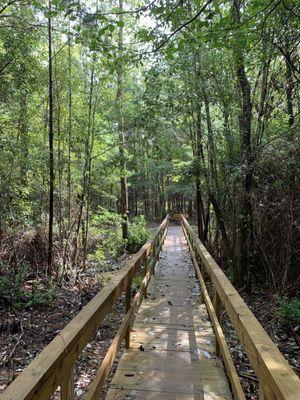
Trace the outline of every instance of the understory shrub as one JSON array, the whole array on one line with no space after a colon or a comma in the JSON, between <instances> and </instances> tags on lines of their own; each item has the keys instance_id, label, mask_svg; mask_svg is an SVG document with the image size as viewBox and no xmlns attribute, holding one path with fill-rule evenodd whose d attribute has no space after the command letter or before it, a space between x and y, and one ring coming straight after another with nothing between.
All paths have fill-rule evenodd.
<instances>
[{"instance_id":1,"label":"understory shrub","mask_svg":"<svg viewBox=\"0 0 300 400\"><path fill-rule=\"evenodd\" d=\"M98 236L99 238L98 244L94 252L90 256L90 260L95 262L100 265L105 264L105 260L118 257L126 251L130 253L134 253L138 251L148 239L150 234L144 216L135 217L129 224L129 236L128 240L123 240L122 235L122 217L117 213L106 210L101 208L96 216L93 217L91 228L94 236Z\"/></svg>"},{"instance_id":2,"label":"understory shrub","mask_svg":"<svg viewBox=\"0 0 300 400\"><path fill-rule=\"evenodd\" d=\"M24 264L20 264L16 270L11 265L6 262L0 262L0 306L5 307L11 307L14 309L24 309L41 306L49 306L55 297L57 292L55 287L46 287L42 282L36 281L27 281L26 279L28 275L28 265Z\"/></svg>"},{"instance_id":3,"label":"understory shrub","mask_svg":"<svg viewBox=\"0 0 300 400\"><path fill-rule=\"evenodd\" d=\"M127 243L127 250L132 253L134 253L138 251L148 239L150 235L150 233L147 227L147 224L144 216L138 216L133 219L131 225L130 223L129 232L129 237Z\"/></svg>"},{"instance_id":4,"label":"understory shrub","mask_svg":"<svg viewBox=\"0 0 300 400\"><path fill-rule=\"evenodd\" d=\"M110 211L100 206L97 213L92 217L91 221L90 234L94 237L98 238L97 241L97 245L95 251L89 256L90 260L96 262L100 265L104 263L106 259L115 258L119 256L125 252L126 246L126 242L122 238L122 228L121 230L122 217L118 213Z\"/></svg>"},{"instance_id":5,"label":"understory shrub","mask_svg":"<svg viewBox=\"0 0 300 400\"><path fill-rule=\"evenodd\" d=\"M289 324L293 326L296 325L300 325L300 297L296 297L290 300L286 298L278 298L277 304L278 303L276 312L277 316L278 319L280 323L287 325Z\"/></svg>"}]
</instances>

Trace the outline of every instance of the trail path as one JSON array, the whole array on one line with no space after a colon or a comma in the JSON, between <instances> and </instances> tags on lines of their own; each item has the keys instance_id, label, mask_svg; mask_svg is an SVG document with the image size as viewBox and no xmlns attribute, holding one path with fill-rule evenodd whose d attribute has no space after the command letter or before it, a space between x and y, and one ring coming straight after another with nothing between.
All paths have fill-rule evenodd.
<instances>
[{"instance_id":1,"label":"trail path","mask_svg":"<svg viewBox=\"0 0 300 400\"><path fill-rule=\"evenodd\" d=\"M199 294L199 287L189 255L186 241L182 229L178 226L170 226L163 249L148 291L148 297L143 302L136 317L132 328L130 349L125 351L120 361L106 398L108 400L134 399L143 400L157 399L168 400L231 400L232 397L221 360L215 356L215 338L205 305L200 303Z\"/></svg>"}]
</instances>

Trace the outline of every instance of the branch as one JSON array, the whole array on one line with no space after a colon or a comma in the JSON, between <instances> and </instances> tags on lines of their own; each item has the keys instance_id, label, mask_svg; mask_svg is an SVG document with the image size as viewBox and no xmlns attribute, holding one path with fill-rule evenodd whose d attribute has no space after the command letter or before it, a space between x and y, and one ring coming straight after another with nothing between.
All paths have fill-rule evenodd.
<instances>
[{"instance_id":1,"label":"branch","mask_svg":"<svg viewBox=\"0 0 300 400\"><path fill-rule=\"evenodd\" d=\"M3 65L0 69L0 74L2 74L3 70L12 63L13 59L12 57L11 59L7 61L4 65L4 67Z\"/></svg>"},{"instance_id":2,"label":"branch","mask_svg":"<svg viewBox=\"0 0 300 400\"><path fill-rule=\"evenodd\" d=\"M209 5L214 1L212 0L208 0L200 10L189 20L184 23L176 29L175 30L175 31L170 34L167 39L166 39L152 51L155 52L162 48L175 34L179 32L186 27L196 20L201 14L203 12L204 12L208 5Z\"/></svg>"},{"instance_id":3,"label":"branch","mask_svg":"<svg viewBox=\"0 0 300 400\"><path fill-rule=\"evenodd\" d=\"M14 4L23 1L21 0L12 0L10 1L0 9L0 14L1 14L10 6Z\"/></svg>"},{"instance_id":4,"label":"branch","mask_svg":"<svg viewBox=\"0 0 300 400\"><path fill-rule=\"evenodd\" d=\"M270 42L276 47L278 48L278 49L284 57L287 62L293 70L299 74L300 74L300 68L299 70L291 60L289 54L279 45L274 41Z\"/></svg>"},{"instance_id":5,"label":"branch","mask_svg":"<svg viewBox=\"0 0 300 400\"><path fill-rule=\"evenodd\" d=\"M114 15L133 14L137 14L141 12L145 12L151 8L153 4L157 1L155 0L149 4L149 5L135 9L131 10L125 10L117 12L95 13L93 13L93 15L98 16L105 16Z\"/></svg>"}]
</instances>

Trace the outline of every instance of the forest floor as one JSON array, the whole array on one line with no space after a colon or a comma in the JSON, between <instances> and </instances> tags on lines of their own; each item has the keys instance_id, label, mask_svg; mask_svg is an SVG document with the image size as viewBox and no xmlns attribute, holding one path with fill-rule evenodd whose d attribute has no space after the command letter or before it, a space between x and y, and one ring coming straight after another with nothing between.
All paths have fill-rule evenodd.
<instances>
[{"instance_id":1,"label":"forest floor","mask_svg":"<svg viewBox=\"0 0 300 400\"><path fill-rule=\"evenodd\" d=\"M58 290L57 294L50 307L40 307L33 310L11 311L0 309L0 394L9 384L66 325L101 289L113 274L121 268L129 257L127 256L117 262L113 272L106 274L95 274L95 270L90 270L80 276L79 283L73 286L63 286ZM78 398L82 398L99 367L123 319L125 309L124 305L125 301L122 296L119 301L115 304L111 312L101 325L92 341L88 344L75 365L75 391ZM52 399L59 399L59 389ZM105 399L106 386L103 390L101 398ZM123 351L121 347L119 356Z\"/></svg>"},{"instance_id":2,"label":"forest floor","mask_svg":"<svg viewBox=\"0 0 300 400\"><path fill-rule=\"evenodd\" d=\"M33 310L26 310L15 312L0 310L0 393L66 325L92 298L103 286L107 280L107 276L101 275L101 280L92 270L80 277L80 283L71 287L61 287L50 308L41 308ZM275 313L275 298L262 289L258 289L251 294L241 293L246 302L298 375L300 371L300 327L282 327L276 322ZM112 311L102 324L95 336L93 341L88 344L75 366L75 391L79 399L83 397L110 345L124 316L124 297L115 305ZM258 382L248 360L229 320L224 313L223 318L223 326L247 399L258 400ZM103 400L110 380L109 378L101 396ZM127 259L122 259L115 270L119 270ZM117 362L116 360L110 376L113 375ZM53 399L59 399L59 393L57 392ZM119 354L123 351L121 347Z\"/></svg>"},{"instance_id":3,"label":"forest floor","mask_svg":"<svg viewBox=\"0 0 300 400\"><path fill-rule=\"evenodd\" d=\"M300 326L294 327L281 325L277 322L276 313L276 300L275 296L269 293L264 288L258 288L249 293L239 292L248 306L277 346L296 374L300 375ZM222 327L225 334L230 351L239 376L247 399L258 400L258 381L247 357L230 321L225 312L222 317Z\"/></svg>"}]
</instances>

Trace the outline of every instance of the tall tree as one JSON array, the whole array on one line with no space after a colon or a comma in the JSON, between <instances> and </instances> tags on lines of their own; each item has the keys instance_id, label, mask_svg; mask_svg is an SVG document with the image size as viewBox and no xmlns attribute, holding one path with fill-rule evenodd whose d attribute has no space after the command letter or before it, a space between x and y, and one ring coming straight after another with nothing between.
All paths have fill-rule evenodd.
<instances>
[{"instance_id":1,"label":"tall tree","mask_svg":"<svg viewBox=\"0 0 300 400\"><path fill-rule=\"evenodd\" d=\"M51 274L52 265L53 261L53 233L54 211L54 118L53 95L53 71L52 48L52 7L51 0L49 0L48 5L48 75L49 105L49 170L49 208L48 231L48 270Z\"/></svg>"},{"instance_id":2,"label":"tall tree","mask_svg":"<svg viewBox=\"0 0 300 400\"><path fill-rule=\"evenodd\" d=\"M126 166L125 143L125 135L123 109L123 44L124 40L123 35L124 28L123 9L123 0L119 0L119 17L118 40L118 49L117 72L117 83L116 102L117 118L119 141L120 172L120 206L123 219L122 228L123 239L127 239L129 234L128 223L128 198L127 179Z\"/></svg>"},{"instance_id":3,"label":"tall tree","mask_svg":"<svg viewBox=\"0 0 300 400\"><path fill-rule=\"evenodd\" d=\"M240 95L241 112L240 119L241 149L243 176L241 195L241 201L239 215L237 245L237 270L235 276L236 281L239 285L244 281L249 284L249 276L251 264L251 257L253 238L253 226L252 211L251 194L253 182L253 158L251 142L251 133L252 111L251 93L249 80L247 76L242 46L240 42L237 42L234 48L234 53L236 73ZM241 0L233 0L233 20L237 26L241 23Z\"/></svg>"}]
</instances>

